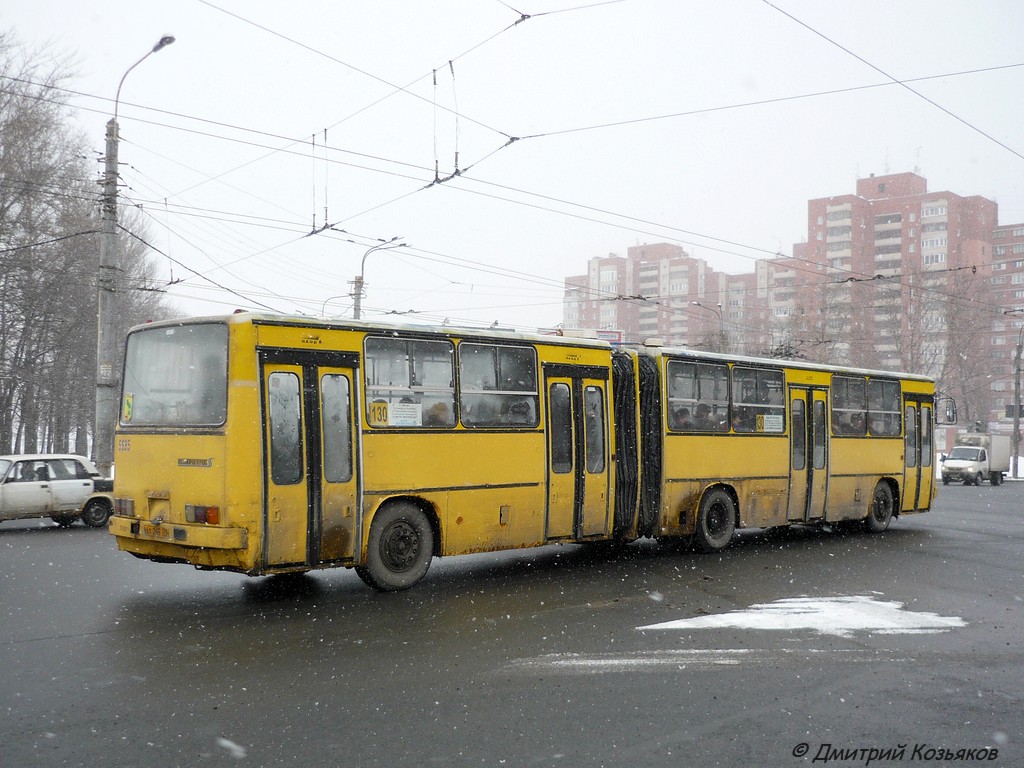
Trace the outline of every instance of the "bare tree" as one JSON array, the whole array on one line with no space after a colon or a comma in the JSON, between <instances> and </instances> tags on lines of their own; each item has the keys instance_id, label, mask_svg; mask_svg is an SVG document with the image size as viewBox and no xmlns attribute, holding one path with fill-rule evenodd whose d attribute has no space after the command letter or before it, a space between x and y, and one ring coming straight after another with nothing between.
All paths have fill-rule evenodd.
<instances>
[{"instance_id":1,"label":"bare tree","mask_svg":"<svg viewBox=\"0 0 1024 768\"><path fill-rule=\"evenodd\" d=\"M67 61L45 51L30 53L21 48L9 33L0 33L0 198L0 451L76 451L84 454L93 419L96 357L96 276L99 258L97 187L84 160L86 141L72 130L62 87L70 77ZM136 298L134 288L145 287L149 269L141 236L121 248L122 331L136 322L168 315L157 294L145 292Z\"/></svg>"}]
</instances>

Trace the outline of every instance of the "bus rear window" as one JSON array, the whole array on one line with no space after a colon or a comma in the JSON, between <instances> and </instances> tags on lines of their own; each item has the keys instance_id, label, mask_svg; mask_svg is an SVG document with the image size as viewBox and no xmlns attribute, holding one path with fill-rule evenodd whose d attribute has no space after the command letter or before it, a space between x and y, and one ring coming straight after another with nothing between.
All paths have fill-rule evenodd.
<instances>
[{"instance_id":1,"label":"bus rear window","mask_svg":"<svg viewBox=\"0 0 1024 768\"><path fill-rule=\"evenodd\" d=\"M128 339L123 379L120 420L121 426L216 426L226 421L227 372L227 326L223 324L197 324L147 329L131 334Z\"/></svg>"}]
</instances>

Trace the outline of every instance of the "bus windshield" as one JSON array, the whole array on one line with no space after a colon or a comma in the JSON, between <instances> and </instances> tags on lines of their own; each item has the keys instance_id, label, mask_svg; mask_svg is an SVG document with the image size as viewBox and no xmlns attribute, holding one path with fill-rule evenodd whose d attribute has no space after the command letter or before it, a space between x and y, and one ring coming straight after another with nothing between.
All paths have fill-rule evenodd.
<instances>
[{"instance_id":1,"label":"bus windshield","mask_svg":"<svg viewBox=\"0 0 1024 768\"><path fill-rule=\"evenodd\" d=\"M210 323L146 329L131 334L128 339L123 380L120 420L121 426L216 426L224 423L226 418L227 370L227 325Z\"/></svg>"}]
</instances>

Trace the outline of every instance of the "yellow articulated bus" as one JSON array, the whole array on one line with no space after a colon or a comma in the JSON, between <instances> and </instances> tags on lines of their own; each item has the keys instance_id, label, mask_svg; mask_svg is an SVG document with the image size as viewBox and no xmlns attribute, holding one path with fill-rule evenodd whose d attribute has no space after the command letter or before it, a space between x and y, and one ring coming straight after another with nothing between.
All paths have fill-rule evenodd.
<instances>
[{"instance_id":1,"label":"yellow articulated bus","mask_svg":"<svg viewBox=\"0 0 1024 768\"><path fill-rule=\"evenodd\" d=\"M640 353L659 384L651 392L662 401L643 412L657 415L658 423L648 424L643 432L659 436L645 444L646 497L657 500L658 537L691 537L704 552L727 546L736 528L781 526L789 524L863 521L871 531L883 532L895 515L929 510L935 491L933 428L936 418L933 381L917 376L668 350ZM944 400L941 423L956 419L951 401Z\"/></svg>"},{"instance_id":2,"label":"yellow articulated bus","mask_svg":"<svg viewBox=\"0 0 1024 768\"><path fill-rule=\"evenodd\" d=\"M382 591L409 588L423 577L434 557L529 547L555 542L627 542L643 537L691 541L707 552L727 547L736 528L864 519L872 530L884 530L894 515L928 510L934 494L933 448L934 384L923 377L722 356L656 347L614 349L603 341L492 331L336 322L242 313L224 317L155 323L132 329L127 342L116 450L115 509L109 526L120 548L142 558L259 575L352 566L366 583Z\"/></svg>"}]
</instances>

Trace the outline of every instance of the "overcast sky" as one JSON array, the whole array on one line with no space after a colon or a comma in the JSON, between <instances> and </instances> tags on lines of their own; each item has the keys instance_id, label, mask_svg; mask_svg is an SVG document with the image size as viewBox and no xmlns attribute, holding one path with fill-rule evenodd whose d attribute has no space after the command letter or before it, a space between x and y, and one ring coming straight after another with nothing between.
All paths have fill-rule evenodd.
<instances>
[{"instance_id":1,"label":"overcast sky","mask_svg":"<svg viewBox=\"0 0 1024 768\"><path fill-rule=\"evenodd\" d=\"M535 327L560 323L563 278L586 271L586 260L647 242L676 242L721 271L748 272L757 258L783 253L806 236L806 200L854 192L857 177L914 170L928 179L929 189L989 197L999 202L1001 224L1024 222L1024 4L1018 0L821 2L817 0L625 0L589 3L584 0L273 0L1 0L0 24L28 46L69 54L75 62L70 103L97 158L120 78L165 33L178 39L127 75L120 97L122 204L142 207L158 265L170 298L186 315L229 312L238 308L349 316L351 282L369 245L396 237L408 245L367 257L365 318L413 310L408 320Z\"/></svg>"}]
</instances>

